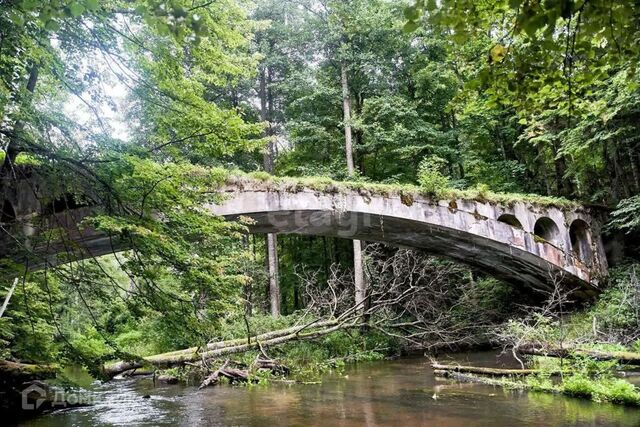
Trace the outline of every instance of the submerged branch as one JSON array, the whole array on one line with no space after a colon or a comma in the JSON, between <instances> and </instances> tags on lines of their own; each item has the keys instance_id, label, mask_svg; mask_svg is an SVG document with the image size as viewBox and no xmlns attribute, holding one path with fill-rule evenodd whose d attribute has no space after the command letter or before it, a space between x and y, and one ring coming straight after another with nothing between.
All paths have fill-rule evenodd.
<instances>
[{"instance_id":1,"label":"submerged branch","mask_svg":"<svg viewBox=\"0 0 640 427\"><path fill-rule=\"evenodd\" d=\"M447 365L435 362L430 365L436 372L440 371L463 373L467 373L487 375L498 376L526 375L530 375L542 373L544 371L537 369L511 369L493 368L472 366L454 365L449 364ZM560 373L558 371L550 373Z\"/></svg>"}]
</instances>

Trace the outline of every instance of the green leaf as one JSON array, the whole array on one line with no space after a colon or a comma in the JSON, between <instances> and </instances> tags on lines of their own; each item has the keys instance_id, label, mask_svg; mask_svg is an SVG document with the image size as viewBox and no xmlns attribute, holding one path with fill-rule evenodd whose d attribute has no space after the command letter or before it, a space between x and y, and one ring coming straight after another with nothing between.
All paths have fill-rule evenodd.
<instances>
[{"instance_id":1,"label":"green leaf","mask_svg":"<svg viewBox=\"0 0 640 427\"><path fill-rule=\"evenodd\" d=\"M404 15L407 20L412 21L416 21L420 16L420 12L417 8L416 6L409 6L411 7L406 7L404 10Z\"/></svg>"},{"instance_id":2,"label":"green leaf","mask_svg":"<svg viewBox=\"0 0 640 427\"><path fill-rule=\"evenodd\" d=\"M409 21L405 23L403 27L403 31L406 33L410 33L414 31L419 27L419 23L415 21Z\"/></svg>"},{"instance_id":3,"label":"green leaf","mask_svg":"<svg viewBox=\"0 0 640 427\"><path fill-rule=\"evenodd\" d=\"M509 4L510 8L514 9L518 9L520 6L522 2L522 0L509 0Z\"/></svg>"},{"instance_id":4,"label":"green leaf","mask_svg":"<svg viewBox=\"0 0 640 427\"><path fill-rule=\"evenodd\" d=\"M23 14L19 12L15 11L11 13L9 17L12 22L17 25L20 26L24 25L25 21Z\"/></svg>"},{"instance_id":5,"label":"green leaf","mask_svg":"<svg viewBox=\"0 0 640 427\"><path fill-rule=\"evenodd\" d=\"M502 61L506 55L507 51L505 47L500 44L496 44L490 51L490 53L491 61L497 63Z\"/></svg>"},{"instance_id":6,"label":"green leaf","mask_svg":"<svg viewBox=\"0 0 640 427\"><path fill-rule=\"evenodd\" d=\"M523 28L525 32L529 37L534 38L538 29L540 29L546 25L548 17L546 15L538 14L534 14L528 19L523 22Z\"/></svg>"},{"instance_id":7,"label":"green leaf","mask_svg":"<svg viewBox=\"0 0 640 427\"><path fill-rule=\"evenodd\" d=\"M70 12L73 17L77 17L81 15L85 10L85 8L82 4L78 3L72 3L69 7Z\"/></svg>"},{"instance_id":8,"label":"green leaf","mask_svg":"<svg viewBox=\"0 0 640 427\"><path fill-rule=\"evenodd\" d=\"M36 0L23 0L21 3L21 7L26 11L33 11L36 7L38 5L38 1Z\"/></svg>"},{"instance_id":9,"label":"green leaf","mask_svg":"<svg viewBox=\"0 0 640 427\"><path fill-rule=\"evenodd\" d=\"M85 0L85 5L88 10L94 11L99 9L100 5L98 0Z\"/></svg>"},{"instance_id":10,"label":"green leaf","mask_svg":"<svg viewBox=\"0 0 640 427\"><path fill-rule=\"evenodd\" d=\"M172 13L173 11L173 16L177 18L184 17L187 15L187 11L182 7L174 7Z\"/></svg>"},{"instance_id":11,"label":"green leaf","mask_svg":"<svg viewBox=\"0 0 640 427\"><path fill-rule=\"evenodd\" d=\"M458 44L462 44L468 41L469 39L469 34L465 32L456 32L452 37L454 41Z\"/></svg>"},{"instance_id":12,"label":"green leaf","mask_svg":"<svg viewBox=\"0 0 640 427\"><path fill-rule=\"evenodd\" d=\"M162 22L157 22L156 27L157 30L160 35L166 35L170 34L170 28L166 23Z\"/></svg>"},{"instance_id":13,"label":"green leaf","mask_svg":"<svg viewBox=\"0 0 640 427\"><path fill-rule=\"evenodd\" d=\"M47 21L45 25L45 29L51 31L57 31L60 29L60 25L59 24L56 20L51 19Z\"/></svg>"},{"instance_id":14,"label":"green leaf","mask_svg":"<svg viewBox=\"0 0 640 427\"><path fill-rule=\"evenodd\" d=\"M50 8L43 8L43 9L39 11L38 18L41 22L46 24L50 19L51 15L51 11Z\"/></svg>"}]
</instances>

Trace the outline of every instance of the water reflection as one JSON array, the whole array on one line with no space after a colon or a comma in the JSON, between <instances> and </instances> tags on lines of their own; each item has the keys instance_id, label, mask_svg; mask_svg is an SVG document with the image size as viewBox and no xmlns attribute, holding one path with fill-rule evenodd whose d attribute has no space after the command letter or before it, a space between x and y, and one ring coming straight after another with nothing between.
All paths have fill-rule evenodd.
<instances>
[{"instance_id":1,"label":"water reflection","mask_svg":"<svg viewBox=\"0 0 640 427\"><path fill-rule=\"evenodd\" d=\"M342 375L328 374L322 384L312 385L273 384L269 386L239 387L222 386L198 391L193 387L167 386L154 388L151 380L127 380L108 383L95 388L97 403L92 407L53 414L25 422L25 426L130 426L134 425L231 426L485 426L640 426L640 410L541 393L530 393L470 384L455 384L435 379L426 359L421 358L362 364L351 367ZM493 353L471 353L455 357L479 364L496 365L496 359ZM141 397L146 394L152 395L148 400Z\"/></svg>"}]
</instances>

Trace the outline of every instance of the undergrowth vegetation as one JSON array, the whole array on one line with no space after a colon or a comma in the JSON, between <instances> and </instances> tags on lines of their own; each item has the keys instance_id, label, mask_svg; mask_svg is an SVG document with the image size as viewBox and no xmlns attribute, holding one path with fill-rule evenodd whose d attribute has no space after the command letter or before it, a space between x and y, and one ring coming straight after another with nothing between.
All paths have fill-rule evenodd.
<instances>
[{"instance_id":1,"label":"undergrowth vegetation","mask_svg":"<svg viewBox=\"0 0 640 427\"><path fill-rule=\"evenodd\" d=\"M542 372L522 380L503 380L502 384L509 388L523 388L587 398L599 402L608 402L640 406L640 390L624 378L617 376L617 371L634 370L634 366L626 366L624 358L640 360L640 310L638 306L640 299L640 283L637 276L638 264L630 264L612 269L609 285L595 302L577 310L562 312L562 307L538 309L525 318L511 319L498 334L501 341L509 347L517 347L524 344L535 345L542 352L554 353L565 348L567 354L563 357L532 356L530 364ZM613 360L597 360L603 355ZM559 378L553 375L558 372L562 372Z\"/></svg>"}]
</instances>

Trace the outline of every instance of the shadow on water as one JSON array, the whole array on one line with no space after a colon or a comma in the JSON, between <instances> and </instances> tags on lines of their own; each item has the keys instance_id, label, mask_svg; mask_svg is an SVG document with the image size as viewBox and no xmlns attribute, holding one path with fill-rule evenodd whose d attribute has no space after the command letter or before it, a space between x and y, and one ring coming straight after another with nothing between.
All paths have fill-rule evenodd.
<instances>
[{"instance_id":1,"label":"shadow on water","mask_svg":"<svg viewBox=\"0 0 640 427\"><path fill-rule=\"evenodd\" d=\"M640 426L640 409L631 408L542 393L530 393L474 384L459 384L435 378L426 358L410 358L393 361L364 363L349 367L342 375L328 374L321 384L311 385L272 384L268 386L237 387L221 386L198 391L195 387L175 386L153 386L151 379L121 380L93 386L90 393L95 404L89 407L55 413L23 422L23 426L130 426L134 425L225 426L517 426ZM452 359L490 366L510 366L512 361L497 359L493 352L455 354Z\"/></svg>"}]
</instances>

